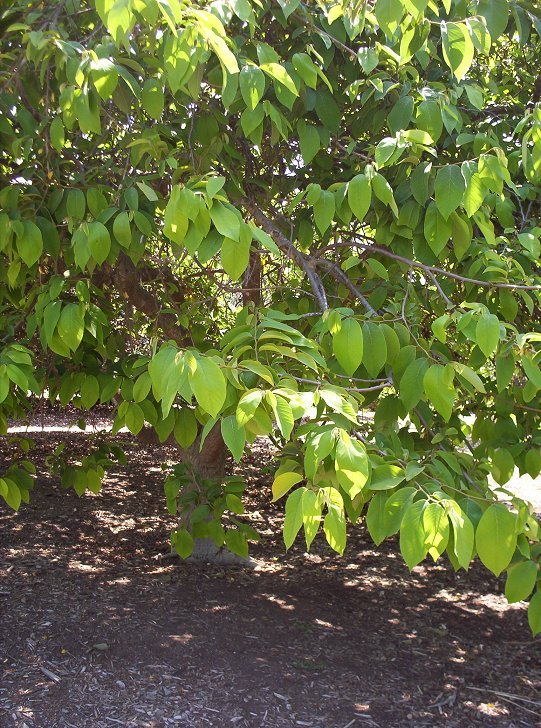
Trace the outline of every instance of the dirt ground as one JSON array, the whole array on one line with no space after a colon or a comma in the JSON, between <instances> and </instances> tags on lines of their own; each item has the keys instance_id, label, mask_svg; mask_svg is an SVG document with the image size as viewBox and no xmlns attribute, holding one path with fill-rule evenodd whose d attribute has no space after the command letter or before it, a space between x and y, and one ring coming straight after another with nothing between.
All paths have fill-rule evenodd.
<instances>
[{"instance_id":1,"label":"dirt ground","mask_svg":"<svg viewBox=\"0 0 541 728\"><path fill-rule=\"evenodd\" d=\"M42 470L31 504L15 514L0 505L0 725L43 728L208 726L344 728L418 726L541 726L541 641L530 638L523 605L507 606L502 594L503 583L478 566L456 575L443 564L423 564L410 576L393 543L375 551L363 527L353 528L344 558L332 554L319 536L308 556L300 541L285 555L279 531L282 506L269 504L270 454L263 443L241 469L249 483L251 520L264 536L251 552L261 565L257 570L192 565L168 559L168 533L174 522L165 509L160 462L175 457L167 448L144 449L124 435L130 465L110 473L101 495L66 493ZM69 439L71 450L87 451L87 435L50 432L35 434L37 460L42 460L61 441ZM0 464L10 456L0 449Z\"/></svg>"}]
</instances>

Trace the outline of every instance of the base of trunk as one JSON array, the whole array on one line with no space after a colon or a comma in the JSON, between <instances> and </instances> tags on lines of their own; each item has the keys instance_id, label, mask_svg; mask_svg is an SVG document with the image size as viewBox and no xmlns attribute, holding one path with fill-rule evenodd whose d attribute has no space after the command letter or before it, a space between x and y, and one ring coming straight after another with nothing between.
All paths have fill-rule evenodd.
<instances>
[{"instance_id":1,"label":"base of trunk","mask_svg":"<svg viewBox=\"0 0 541 728\"><path fill-rule=\"evenodd\" d=\"M241 566L245 568L255 568L259 565L253 558L240 556L230 551L224 547L217 548L213 540L209 539L197 538L195 540L194 549L187 561L193 563L208 563L225 566Z\"/></svg>"}]
</instances>

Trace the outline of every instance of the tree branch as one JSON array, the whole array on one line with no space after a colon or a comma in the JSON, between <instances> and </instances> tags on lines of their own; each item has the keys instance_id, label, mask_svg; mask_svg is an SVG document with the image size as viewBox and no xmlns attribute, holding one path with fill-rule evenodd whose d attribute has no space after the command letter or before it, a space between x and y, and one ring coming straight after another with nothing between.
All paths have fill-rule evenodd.
<instances>
[{"instance_id":1,"label":"tree branch","mask_svg":"<svg viewBox=\"0 0 541 728\"><path fill-rule=\"evenodd\" d=\"M323 284L315 269L314 265L310 258L297 249L274 222L267 217L267 216L256 203L247 199L243 199L239 202L250 214L261 228L270 235L281 251L285 253L287 257L303 269L311 285L322 312L329 308Z\"/></svg>"},{"instance_id":2,"label":"tree branch","mask_svg":"<svg viewBox=\"0 0 541 728\"><path fill-rule=\"evenodd\" d=\"M389 258L405 263L411 267L423 270L434 280L434 274L437 274L452 278L461 282L473 284L489 288L499 288L519 290L536 290L541 291L541 285L529 285L509 283L500 283L475 279L460 275L434 266L430 266L393 253L386 248L376 245L357 241L355 244L367 250L381 254Z\"/></svg>"}]
</instances>

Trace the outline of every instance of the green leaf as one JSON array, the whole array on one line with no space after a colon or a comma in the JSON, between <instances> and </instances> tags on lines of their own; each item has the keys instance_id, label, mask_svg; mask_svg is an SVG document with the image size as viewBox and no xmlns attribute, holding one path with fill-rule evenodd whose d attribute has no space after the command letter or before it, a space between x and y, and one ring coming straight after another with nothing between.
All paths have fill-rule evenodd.
<instances>
[{"instance_id":1,"label":"green leaf","mask_svg":"<svg viewBox=\"0 0 541 728\"><path fill-rule=\"evenodd\" d=\"M0 493L9 507L17 511L19 508L22 500L21 491L15 482L9 478L0 478Z\"/></svg>"},{"instance_id":2,"label":"green leaf","mask_svg":"<svg viewBox=\"0 0 541 728\"><path fill-rule=\"evenodd\" d=\"M482 393L486 393L485 387L481 379L475 371L468 366L459 362L452 362L453 367L459 376L463 378L473 386L475 390Z\"/></svg>"},{"instance_id":3,"label":"green leaf","mask_svg":"<svg viewBox=\"0 0 541 728\"><path fill-rule=\"evenodd\" d=\"M232 454L235 462L239 463L243 455L246 438L246 433L244 427L238 425L235 415L231 415L221 420L221 430L222 436L226 445Z\"/></svg>"},{"instance_id":4,"label":"green leaf","mask_svg":"<svg viewBox=\"0 0 541 728\"><path fill-rule=\"evenodd\" d=\"M479 557L483 564L497 576L508 566L514 554L517 542L516 525L516 517L503 504L491 504L483 514L477 528L475 541Z\"/></svg>"},{"instance_id":5,"label":"green leaf","mask_svg":"<svg viewBox=\"0 0 541 728\"><path fill-rule=\"evenodd\" d=\"M379 26L384 32L387 37L392 38L396 32L398 28L404 12L403 6L401 0L377 0L375 7L375 16Z\"/></svg>"},{"instance_id":6,"label":"green leaf","mask_svg":"<svg viewBox=\"0 0 541 728\"><path fill-rule=\"evenodd\" d=\"M465 512L460 507L457 503L452 502L452 506L449 510L449 515L453 529L453 551L459 565L467 571L474 552L475 534L473 524Z\"/></svg>"},{"instance_id":7,"label":"green leaf","mask_svg":"<svg viewBox=\"0 0 541 728\"><path fill-rule=\"evenodd\" d=\"M160 82L156 79L151 78L145 81L141 94L141 100L143 107L146 112L152 119L159 120L163 114L165 101L163 88Z\"/></svg>"},{"instance_id":8,"label":"green leaf","mask_svg":"<svg viewBox=\"0 0 541 728\"><path fill-rule=\"evenodd\" d=\"M534 637L541 633L541 591L538 590L531 599L528 609L528 620L530 628Z\"/></svg>"},{"instance_id":9,"label":"green leaf","mask_svg":"<svg viewBox=\"0 0 541 728\"><path fill-rule=\"evenodd\" d=\"M423 381L424 390L428 398L438 413L441 414L445 421L449 421L451 416L456 395L453 385L454 370L450 365L444 366L435 364L429 367L424 376Z\"/></svg>"},{"instance_id":10,"label":"green leaf","mask_svg":"<svg viewBox=\"0 0 541 728\"><path fill-rule=\"evenodd\" d=\"M437 208L446 221L452 212L459 206L462 200L466 185L460 169L457 165L446 165L438 170L435 182L435 200Z\"/></svg>"},{"instance_id":11,"label":"green leaf","mask_svg":"<svg viewBox=\"0 0 541 728\"><path fill-rule=\"evenodd\" d=\"M86 209L86 199L83 191L78 189L73 189L68 192L66 206L68 216L80 221L85 217Z\"/></svg>"},{"instance_id":12,"label":"green leaf","mask_svg":"<svg viewBox=\"0 0 541 728\"><path fill-rule=\"evenodd\" d=\"M285 439L288 440L291 434L294 424L294 420L291 407L287 400L280 396L272 393L267 393L267 396L270 400L274 415L280 431Z\"/></svg>"},{"instance_id":13,"label":"green leaf","mask_svg":"<svg viewBox=\"0 0 541 728\"><path fill-rule=\"evenodd\" d=\"M23 223L23 228L22 235L17 235L17 251L25 264L30 268L40 259L43 251L43 240L41 230L32 221L26 220Z\"/></svg>"},{"instance_id":14,"label":"green leaf","mask_svg":"<svg viewBox=\"0 0 541 728\"><path fill-rule=\"evenodd\" d=\"M453 213L451 216L453 249L456 257L459 262L462 259L469 249L471 245L473 232L471 224L458 213Z\"/></svg>"},{"instance_id":15,"label":"green leaf","mask_svg":"<svg viewBox=\"0 0 541 728\"><path fill-rule=\"evenodd\" d=\"M486 357L490 357L494 352L498 345L500 333L500 323L498 317L493 314L487 313L482 313L477 322L475 333L475 339L478 346Z\"/></svg>"},{"instance_id":16,"label":"green leaf","mask_svg":"<svg viewBox=\"0 0 541 728\"><path fill-rule=\"evenodd\" d=\"M182 245L189 226L189 219L185 212L183 189L177 185L173 189L166 207L164 218L164 234L171 240L179 245Z\"/></svg>"},{"instance_id":17,"label":"green leaf","mask_svg":"<svg viewBox=\"0 0 541 728\"><path fill-rule=\"evenodd\" d=\"M6 372L0 371L0 403L4 402L9 393L10 384L10 380Z\"/></svg>"},{"instance_id":18,"label":"green leaf","mask_svg":"<svg viewBox=\"0 0 541 728\"><path fill-rule=\"evenodd\" d=\"M175 438L181 447L186 450L195 442L198 432L198 425L195 416L191 410L182 408L184 409L178 411L177 410L173 432Z\"/></svg>"},{"instance_id":19,"label":"green leaf","mask_svg":"<svg viewBox=\"0 0 541 728\"><path fill-rule=\"evenodd\" d=\"M369 533L376 545L379 546L388 535L384 519L385 509L385 505L387 501L387 494L383 492L377 492L371 499L366 515L366 525Z\"/></svg>"},{"instance_id":20,"label":"green leaf","mask_svg":"<svg viewBox=\"0 0 541 728\"><path fill-rule=\"evenodd\" d=\"M387 116L387 123L391 132L394 134L398 131L406 129L411 121L413 115L414 105L414 101L412 97L407 95L399 99Z\"/></svg>"},{"instance_id":21,"label":"green leaf","mask_svg":"<svg viewBox=\"0 0 541 728\"><path fill-rule=\"evenodd\" d=\"M96 60L92 60L90 66L92 80L97 91L101 98L106 101L112 96L118 82L119 74L115 64L109 59L101 58Z\"/></svg>"},{"instance_id":22,"label":"green leaf","mask_svg":"<svg viewBox=\"0 0 541 728\"><path fill-rule=\"evenodd\" d=\"M62 341L73 351L77 349L82 340L84 332L84 308L82 304L71 303L63 307L58 321L57 328L58 333Z\"/></svg>"},{"instance_id":23,"label":"green leaf","mask_svg":"<svg viewBox=\"0 0 541 728\"><path fill-rule=\"evenodd\" d=\"M239 426L244 426L253 418L264 396L264 392L258 388L247 392L240 398L236 412L236 416Z\"/></svg>"},{"instance_id":24,"label":"green leaf","mask_svg":"<svg viewBox=\"0 0 541 728\"><path fill-rule=\"evenodd\" d=\"M237 495L233 494L226 494L226 503L228 510L239 515L244 513L244 506L241 500Z\"/></svg>"},{"instance_id":25,"label":"green leaf","mask_svg":"<svg viewBox=\"0 0 541 728\"><path fill-rule=\"evenodd\" d=\"M239 280L248 267L250 258L251 236L241 235L239 240L235 240L225 237L222 245L220 255L223 268L232 280Z\"/></svg>"},{"instance_id":26,"label":"green leaf","mask_svg":"<svg viewBox=\"0 0 541 728\"><path fill-rule=\"evenodd\" d=\"M92 256L98 264L102 264L108 256L111 248L111 241L108 229L100 222L96 221L88 224L88 246Z\"/></svg>"},{"instance_id":27,"label":"green leaf","mask_svg":"<svg viewBox=\"0 0 541 728\"><path fill-rule=\"evenodd\" d=\"M507 27L509 14L509 4L508 0L479 0L477 8L477 14L484 18L492 40L495 41L503 34Z\"/></svg>"},{"instance_id":28,"label":"green leaf","mask_svg":"<svg viewBox=\"0 0 541 728\"><path fill-rule=\"evenodd\" d=\"M308 54L304 53L297 53L292 56L293 67L298 74L307 86L313 89L317 88L318 69Z\"/></svg>"},{"instance_id":29,"label":"green leaf","mask_svg":"<svg viewBox=\"0 0 541 728\"><path fill-rule=\"evenodd\" d=\"M272 495L273 493L272 503L278 500L282 497L296 484L303 480L302 474L291 472L282 472L275 477L272 486Z\"/></svg>"},{"instance_id":30,"label":"green leaf","mask_svg":"<svg viewBox=\"0 0 541 728\"><path fill-rule=\"evenodd\" d=\"M492 473L495 480L498 484L503 485L511 479L514 473L515 467L514 459L510 451L505 448L498 448L492 452Z\"/></svg>"},{"instance_id":31,"label":"green leaf","mask_svg":"<svg viewBox=\"0 0 541 728\"><path fill-rule=\"evenodd\" d=\"M321 144L319 133L316 127L305 123L302 119L297 126L299 137L301 154L305 166L309 165L320 150Z\"/></svg>"},{"instance_id":32,"label":"green leaf","mask_svg":"<svg viewBox=\"0 0 541 728\"><path fill-rule=\"evenodd\" d=\"M347 193L349 206L354 215L359 221L363 222L366 215L370 207L372 193L370 183L367 177L363 174L359 174L352 179L348 184L348 189Z\"/></svg>"},{"instance_id":33,"label":"green leaf","mask_svg":"<svg viewBox=\"0 0 541 728\"><path fill-rule=\"evenodd\" d=\"M352 376L361 363L363 358L363 332L358 322L352 318L344 318L341 323L341 327L333 337L333 352L342 367L348 376Z\"/></svg>"},{"instance_id":34,"label":"green leaf","mask_svg":"<svg viewBox=\"0 0 541 728\"><path fill-rule=\"evenodd\" d=\"M423 378L429 366L425 358L415 359L415 360L409 364L400 380L399 389L399 396L406 410L410 411L417 406L424 392L424 385Z\"/></svg>"},{"instance_id":35,"label":"green leaf","mask_svg":"<svg viewBox=\"0 0 541 728\"><path fill-rule=\"evenodd\" d=\"M143 428L145 419L143 411L139 404L131 402L128 406L125 416L125 421L126 425L132 434L137 435Z\"/></svg>"},{"instance_id":36,"label":"green leaf","mask_svg":"<svg viewBox=\"0 0 541 728\"><path fill-rule=\"evenodd\" d=\"M535 587L538 574L537 564L531 560L527 560L515 564L509 567L507 574L507 578L505 588L505 594L508 601L510 603L526 600L530 595Z\"/></svg>"},{"instance_id":37,"label":"green leaf","mask_svg":"<svg viewBox=\"0 0 541 728\"><path fill-rule=\"evenodd\" d=\"M182 528L172 532L172 542L175 550L181 558L185 559L189 557L193 551L194 545L194 541L192 536L186 528Z\"/></svg>"},{"instance_id":38,"label":"green leaf","mask_svg":"<svg viewBox=\"0 0 541 728\"><path fill-rule=\"evenodd\" d=\"M303 524L303 508L302 503L303 495L306 490L304 487L300 487L290 494L286 502L285 517L283 529L283 536L286 550L290 548Z\"/></svg>"},{"instance_id":39,"label":"green leaf","mask_svg":"<svg viewBox=\"0 0 541 728\"><path fill-rule=\"evenodd\" d=\"M145 371L138 378L134 383L132 395L135 402L139 403L145 399L150 391L151 385L151 379L149 373Z\"/></svg>"},{"instance_id":40,"label":"green leaf","mask_svg":"<svg viewBox=\"0 0 541 728\"><path fill-rule=\"evenodd\" d=\"M87 375L85 378L80 391L81 403L86 409L90 409L99 399L100 389L99 383L96 377L92 375Z\"/></svg>"},{"instance_id":41,"label":"green leaf","mask_svg":"<svg viewBox=\"0 0 541 728\"><path fill-rule=\"evenodd\" d=\"M496 368L496 373L497 389L499 393L503 392L509 385L513 377L515 369L515 360L511 353L505 356L501 355L497 355L495 360Z\"/></svg>"},{"instance_id":42,"label":"green leaf","mask_svg":"<svg viewBox=\"0 0 541 728\"><path fill-rule=\"evenodd\" d=\"M251 65L245 65L241 70L239 78L239 84L242 97L248 109L253 111L259 102L263 97L265 90L265 78L264 74L257 66Z\"/></svg>"},{"instance_id":43,"label":"green leaf","mask_svg":"<svg viewBox=\"0 0 541 728\"><path fill-rule=\"evenodd\" d=\"M371 182L372 190L377 198L384 204L389 206L397 218L398 216L398 210L392 189L387 180L379 172L373 175Z\"/></svg>"},{"instance_id":44,"label":"green leaf","mask_svg":"<svg viewBox=\"0 0 541 728\"><path fill-rule=\"evenodd\" d=\"M260 69L276 81L281 84L296 97L299 95L295 83L285 68L278 63L272 62L261 64Z\"/></svg>"},{"instance_id":45,"label":"green leaf","mask_svg":"<svg viewBox=\"0 0 541 728\"><path fill-rule=\"evenodd\" d=\"M420 103L417 108L416 124L418 128L427 132L431 137L434 143L438 141L443 131L443 123L441 110L439 105L436 101L430 100L425 100Z\"/></svg>"},{"instance_id":46,"label":"green leaf","mask_svg":"<svg viewBox=\"0 0 541 728\"><path fill-rule=\"evenodd\" d=\"M441 29L443 56L448 66L450 67L459 82L467 73L472 63L474 56L474 46L465 24L452 22L448 23L441 21Z\"/></svg>"},{"instance_id":47,"label":"green leaf","mask_svg":"<svg viewBox=\"0 0 541 728\"><path fill-rule=\"evenodd\" d=\"M196 360L196 367L194 371L191 367L188 371L188 379L194 395L199 405L203 411L208 413L213 418L217 417L225 402L226 396L226 380L219 366L211 359L207 357L198 357Z\"/></svg>"},{"instance_id":48,"label":"green leaf","mask_svg":"<svg viewBox=\"0 0 541 728\"><path fill-rule=\"evenodd\" d=\"M56 150L60 152L63 148L65 143L65 132L61 117L57 116L52 120L49 130L49 134L52 147Z\"/></svg>"},{"instance_id":49,"label":"green leaf","mask_svg":"<svg viewBox=\"0 0 541 728\"><path fill-rule=\"evenodd\" d=\"M127 249L131 245L132 239L131 229L128 212L124 211L116 215L113 225L113 233L118 243Z\"/></svg>"},{"instance_id":50,"label":"green leaf","mask_svg":"<svg viewBox=\"0 0 541 728\"><path fill-rule=\"evenodd\" d=\"M335 211L335 198L333 193L322 189L320 196L313 206L314 212L314 219L317 227L322 234L326 232L330 225L334 217Z\"/></svg>"},{"instance_id":51,"label":"green leaf","mask_svg":"<svg viewBox=\"0 0 541 728\"><path fill-rule=\"evenodd\" d=\"M326 487L321 490L324 492L328 511L324 519L323 529L327 540L332 549L343 555L346 543L346 525L343 501L342 497L336 488L330 487Z\"/></svg>"},{"instance_id":52,"label":"green leaf","mask_svg":"<svg viewBox=\"0 0 541 728\"><path fill-rule=\"evenodd\" d=\"M371 377L376 377L384 366L387 360L387 344L385 336L381 328L376 324L369 322L365 322L362 327L363 341L363 364L367 371Z\"/></svg>"},{"instance_id":53,"label":"green leaf","mask_svg":"<svg viewBox=\"0 0 541 728\"><path fill-rule=\"evenodd\" d=\"M302 513L307 551L309 551L311 544L315 537L320 526L323 506L323 499L320 492L316 494L313 490L306 489L303 493L302 498Z\"/></svg>"},{"instance_id":54,"label":"green leaf","mask_svg":"<svg viewBox=\"0 0 541 728\"><path fill-rule=\"evenodd\" d=\"M335 462L335 467L337 479L339 483L352 500L362 490L370 477L370 462L365 447L359 442L351 438L346 432L342 431L336 445Z\"/></svg>"},{"instance_id":55,"label":"green leaf","mask_svg":"<svg viewBox=\"0 0 541 728\"><path fill-rule=\"evenodd\" d=\"M372 468L372 476L370 480L369 486L371 490L378 491L389 490L394 488L405 480L405 473L403 469L397 466L386 464L383 465L378 465Z\"/></svg>"},{"instance_id":56,"label":"green leaf","mask_svg":"<svg viewBox=\"0 0 541 728\"><path fill-rule=\"evenodd\" d=\"M425 546L428 552L435 561L445 551L449 538L449 520L445 509L438 503L429 503L423 511L423 525L425 536Z\"/></svg>"},{"instance_id":57,"label":"green leaf","mask_svg":"<svg viewBox=\"0 0 541 728\"><path fill-rule=\"evenodd\" d=\"M445 247L452 234L452 223L445 219L439 211L435 202L431 202L426 210L424 222L424 235L430 247L437 257L438 257Z\"/></svg>"},{"instance_id":58,"label":"green leaf","mask_svg":"<svg viewBox=\"0 0 541 728\"><path fill-rule=\"evenodd\" d=\"M529 449L525 456L524 463L524 467L526 472L533 479L537 478L541 472L541 451L537 449Z\"/></svg>"},{"instance_id":59,"label":"green leaf","mask_svg":"<svg viewBox=\"0 0 541 728\"><path fill-rule=\"evenodd\" d=\"M383 517L383 527L386 537L396 534L399 530L402 522L403 516L405 512L413 501L413 499L417 492L415 488L411 486L401 488L390 495L382 491L376 495L380 494L386 499Z\"/></svg>"},{"instance_id":60,"label":"green leaf","mask_svg":"<svg viewBox=\"0 0 541 728\"><path fill-rule=\"evenodd\" d=\"M225 533L225 544L228 550L243 558L248 558L248 546L245 535L239 531L230 529Z\"/></svg>"},{"instance_id":61,"label":"green leaf","mask_svg":"<svg viewBox=\"0 0 541 728\"><path fill-rule=\"evenodd\" d=\"M400 528L400 551L410 571L424 559L427 553L427 548L425 544L425 532L423 524L423 512L427 505L427 501L420 500L410 504L404 513Z\"/></svg>"},{"instance_id":62,"label":"green leaf","mask_svg":"<svg viewBox=\"0 0 541 728\"><path fill-rule=\"evenodd\" d=\"M240 237L241 225L241 218L236 212L215 199L209 211L212 221L219 233L232 240L238 241Z\"/></svg>"}]
</instances>

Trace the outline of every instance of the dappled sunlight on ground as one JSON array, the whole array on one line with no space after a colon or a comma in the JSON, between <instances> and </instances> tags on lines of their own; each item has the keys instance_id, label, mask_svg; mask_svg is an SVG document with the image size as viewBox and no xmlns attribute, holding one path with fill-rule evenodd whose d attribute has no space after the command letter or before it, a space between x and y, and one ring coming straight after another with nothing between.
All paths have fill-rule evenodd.
<instances>
[{"instance_id":1,"label":"dappled sunlight on ground","mask_svg":"<svg viewBox=\"0 0 541 728\"><path fill-rule=\"evenodd\" d=\"M168 531L175 524L164 508L162 475L157 463L175 457L166 447L146 450L123 434L129 465L110 474L102 493L79 498L72 492L62 492L52 478L42 478L31 503L17 514L1 512L0 598L2 611L14 619L1 622L4 676L0 689L1 725L52 727L160 726L315 726L323 728L367 726L536 726L541 722L541 644L529 638L523 604L506 606L501 582L476 565L467 573L454 574L445 564L426 561L410 574L391 543L375 550L362 527L352 529L348 550L341 560L318 538L307 555L300 540L286 555L279 530L283 515L281 504L269 504L269 453L261 442L242 472L249 484L251 523L265 535L252 551L260 566L254 571L181 563L168 558ZM63 433L35 434L38 457L44 457L64 437ZM76 451L85 445L79 434L68 445Z\"/></svg>"}]
</instances>

